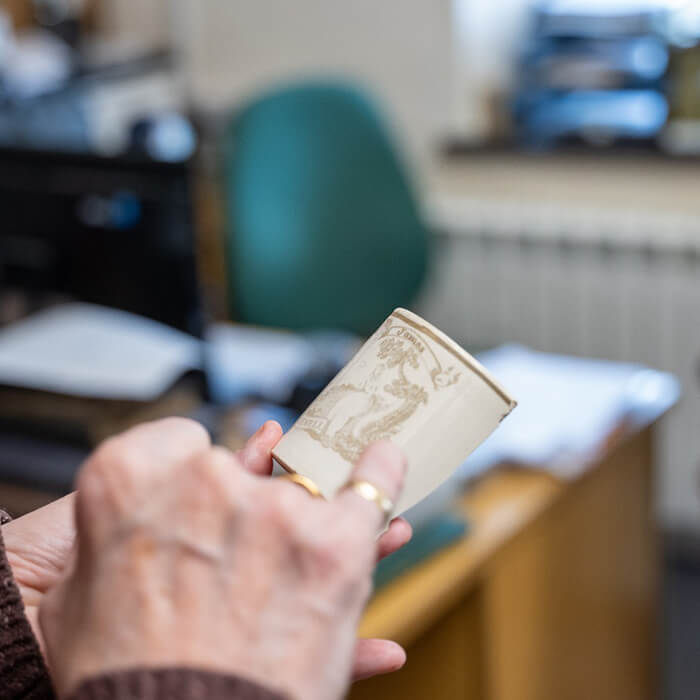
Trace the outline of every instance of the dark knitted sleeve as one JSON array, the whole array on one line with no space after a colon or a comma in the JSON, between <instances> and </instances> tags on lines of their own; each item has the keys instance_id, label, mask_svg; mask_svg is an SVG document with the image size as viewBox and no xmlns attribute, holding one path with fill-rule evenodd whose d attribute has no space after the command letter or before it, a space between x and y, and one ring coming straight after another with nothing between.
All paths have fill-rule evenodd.
<instances>
[{"instance_id":1,"label":"dark knitted sleeve","mask_svg":"<svg viewBox=\"0 0 700 700\"><path fill-rule=\"evenodd\" d=\"M110 674L86 681L70 696L69 700L285 700L284 696L238 677L192 669L135 670Z\"/></svg>"},{"instance_id":2,"label":"dark knitted sleeve","mask_svg":"<svg viewBox=\"0 0 700 700\"><path fill-rule=\"evenodd\" d=\"M2 536L2 529L0 526L0 696L4 700L52 700L54 696L49 676L37 642L24 612L24 608L19 591L14 581L11 570L6 558ZM0 522L6 522L6 514L0 510Z\"/></svg>"}]
</instances>

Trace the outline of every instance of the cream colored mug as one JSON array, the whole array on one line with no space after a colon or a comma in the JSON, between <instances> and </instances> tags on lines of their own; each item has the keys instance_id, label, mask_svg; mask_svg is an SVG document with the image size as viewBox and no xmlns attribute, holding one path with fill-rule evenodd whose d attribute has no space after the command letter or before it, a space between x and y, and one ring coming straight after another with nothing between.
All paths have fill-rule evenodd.
<instances>
[{"instance_id":1,"label":"cream colored mug","mask_svg":"<svg viewBox=\"0 0 700 700\"><path fill-rule=\"evenodd\" d=\"M368 444L388 438L401 448L407 456L408 466L404 490L393 511L395 517L427 496L453 473L476 447L488 437L517 404L479 362L443 333L412 312L397 308L306 410L273 451L273 457L284 469L312 480L326 498L332 497L346 482L353 464Z\"/></svg>"}]
</instances>

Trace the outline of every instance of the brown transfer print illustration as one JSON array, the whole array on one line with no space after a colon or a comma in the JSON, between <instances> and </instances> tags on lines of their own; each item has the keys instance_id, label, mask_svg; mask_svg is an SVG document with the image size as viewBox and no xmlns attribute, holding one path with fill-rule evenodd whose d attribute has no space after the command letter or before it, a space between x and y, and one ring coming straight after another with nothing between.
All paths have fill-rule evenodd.
<instances>
[{"instance_id":1,"label":"brown transfer print illustration","mask_svg":"<svg viewBox=\"0 0 700 700\"><path fill-rule=\"evenodd\" d=\"M296 425L325 447L333 450L348 462L355 463L366 446L375 441L390 438L399 432L403 424L423 406L428 404L433 394L457 383L461 376L454 366L443 367L427 341L412 329L389 318L382 327L378 337L376 363L360 360L360 367L367 367L366 376L357 384L329 385L310 406Z\"/></svg>"}]
</instances>

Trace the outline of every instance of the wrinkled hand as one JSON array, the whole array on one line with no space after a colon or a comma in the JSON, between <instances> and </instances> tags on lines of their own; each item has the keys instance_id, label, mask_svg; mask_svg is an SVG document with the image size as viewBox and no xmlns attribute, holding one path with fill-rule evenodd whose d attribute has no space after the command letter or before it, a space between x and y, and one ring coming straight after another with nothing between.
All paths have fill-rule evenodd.
<instances>
[{"instance_id":1,"label":"wrinkled hand","mask_svg":"<svg viewBox=\"0 0 700 700\"><path fill-rule=\"evenodd\" d=\"M77 541L65 573L42 600L39 618L54 683L61 698L91 677L124 669L176 667L207 669L245 677L298 700L331 700L342 697L351 679L357 623L369 596L382 514L376 505L350 490L340 492L331 502L317 499L286 481L264 479L245 470L228 450L211 446L205 431L195 422L174 419L138 427L103 444L81 469L75 505ZM400 494L406 463L396 446L381 442L367 450L354 469L353 477L374 483L393 500Z\"/></svg>"},{"instance_id":2,"label":"wrinkled hand","mask_svg":"<svg viewBox=\"0 0 700 700\"><path fill-rule=\"evenodd\" d=\"M76 494L71 494L2 527L7 555L23 599L28 617L43 650L43 641L38 622L38 612L43 596L58 580L64 570L74 543L75 531L73 515ZM387 640L364 640L357 640L353 673L355 680L393 671L401 667L405 660L405 654L399 646ZM263 425L235 455L243 467L252 473L263 476L271 474L272 466L271 452L283 433L278 424L271 421ZM379 541L379 558L386 556L404 545L411 538L411 527L405 520L398 518L393 521L389 529Z\"/></svg>"}]
</instances>

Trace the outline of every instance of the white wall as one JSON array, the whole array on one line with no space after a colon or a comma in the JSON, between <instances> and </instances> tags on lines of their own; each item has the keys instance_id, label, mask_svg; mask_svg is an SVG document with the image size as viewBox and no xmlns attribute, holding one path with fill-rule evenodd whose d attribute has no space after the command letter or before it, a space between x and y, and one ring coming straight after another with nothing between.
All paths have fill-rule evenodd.
<instances>
[{"instance_id":1,"label":"white wall","mask_svg":"<svg viewBox=\"0 0 700 700\"><path fill-rule=\"evenodd\" d=\"M164 44L172 37L183 53L190 90L200 104L216 108L234 103L273 82L307 75L336 74L363 80L381 99L412 154L423 159L434 143L446 134L475 139L488 133L493 121L489 110L494 94L507 92L513 83L512 56L524 27L530 0L295 0L101 0L102 26L131 45Z\"/></svg>"},{"instance_id":2,"label":"white wall","mask_svg":"<svg viewBox=\"0 0 700 700\"><path fill-rule=\"evenodd\" d=\"M248 0L174 0L171 4L171 20L184 53L190 89L199 102L209 106L225 105L256 92L277 81L308 76L347 76L362 81L378 96L412 155L422 159L447 129L454 105L454 58L452 0Z\"/></svg>"},{"instance_id":3,"label":"white wall","mask_svg":"<svg viewBox=\"0 0 700 700\"><path fill-rule=\"evenodd\" d=\"M464 138L476 139L487 136L493 127L493 115L489 111L489 105L493 103L493 98L510 92L514 82L515 53L523 37L532 0L454 0L454 21L457 51L455 55L457 99L453 130Z\"/></svg>"}]
</instances>

